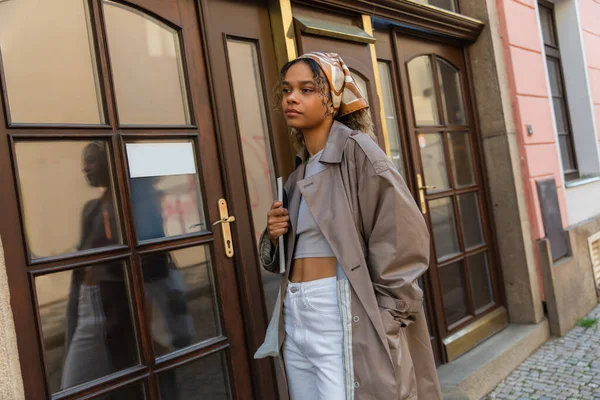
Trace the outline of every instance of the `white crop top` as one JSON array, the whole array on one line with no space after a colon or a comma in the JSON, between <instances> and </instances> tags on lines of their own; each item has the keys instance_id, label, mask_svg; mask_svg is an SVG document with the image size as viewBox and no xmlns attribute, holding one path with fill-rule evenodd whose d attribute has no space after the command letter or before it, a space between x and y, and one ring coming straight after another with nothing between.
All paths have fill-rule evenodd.
<instances>
[{"instance_id":1,"label":"white crop top","mask_svg":"<svg viewBox=\"0 0 600 400\"><path fill-rule=\"evenodd\" d=\"M296 247L293 259L306 258L336 257L335 256L329 244L323 235L308 207L304 198L302 197L299 209L297 228L297 238ZM304 179L310 177L324 170L327 167L319 162L323 149L320 152L309 158L306 166Z\"/></svg>"}]
</instances>

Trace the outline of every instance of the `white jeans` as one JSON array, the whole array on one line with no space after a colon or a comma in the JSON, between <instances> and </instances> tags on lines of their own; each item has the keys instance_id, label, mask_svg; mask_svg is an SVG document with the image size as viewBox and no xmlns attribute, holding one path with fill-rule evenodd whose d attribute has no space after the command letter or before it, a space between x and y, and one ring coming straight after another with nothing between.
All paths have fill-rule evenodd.
<instances>
[{"instance_id":1,"label":"white jeans","mask_svg":"<svg viewBox=\"0 0 600 400\"><path fill-rule=\"evenodd\" d=\"M337 300L336 276L303 283L289 283L284 304L284 317L286 337L283 347L283 355L291 400L345 400L344 368L342 354L343 335L341 318Z\"/></svg>"}]
</instances>

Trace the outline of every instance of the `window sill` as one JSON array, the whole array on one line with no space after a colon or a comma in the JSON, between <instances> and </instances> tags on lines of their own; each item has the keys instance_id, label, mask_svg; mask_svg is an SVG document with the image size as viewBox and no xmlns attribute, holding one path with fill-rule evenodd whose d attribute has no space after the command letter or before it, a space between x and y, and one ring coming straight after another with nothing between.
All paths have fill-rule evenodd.
<instances>
[{"instance_id":1,"label":"window sill","mask_svg":"<svg viewBox=\"0 0 600 400\"><path fill-rule=\"evenodd\" d=\"M565 185L567 189L585 185L591 183L595 182L600 181L600 175L591 175L593 176L589 176L571 180L566 182Z\"/></svg>"}]
</instances>

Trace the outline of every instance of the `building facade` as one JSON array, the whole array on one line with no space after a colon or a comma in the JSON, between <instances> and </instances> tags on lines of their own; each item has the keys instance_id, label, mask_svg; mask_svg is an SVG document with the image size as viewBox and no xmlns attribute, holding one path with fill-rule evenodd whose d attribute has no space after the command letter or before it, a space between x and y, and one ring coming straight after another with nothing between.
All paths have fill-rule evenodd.
<instances>
[{"instance_id":1,"label":"building facade","mask_svg":"<svg viewBox=\"0 0 600 400\"><path fill-rule=\"evenodd\" d=\"M552 334L562 335L574 326L576 319L590 310L597 302L596 288L598 283L594 276L594 268L598 268L598 232L600 228L600 158L599 147L600 133L599 104L600 76L598 53L600 39L598 28L594 22L600 17L600 3L593 1L522 2L509 0L502 2L501 32L505 33L504 40L507 68L521 156L533 238L538 247L539 266Z\"/></svg>"},{"instance_id":2,"label":"building facade","mask_svg":"<svg viewBox=\"0 0 600 400\"><path fill-rule=\"evenodd\" d=\"M117 398L212 399L285 399L278 385L281 373L271 360L253 360L253 354L262 341L279 286L278 277L260 270L256 244L275 193L275 179L292 173L295 149L273 97L282 64L308 51L335 51L344 58L370 105L379 143L404 177L432 232L431 266L421 281L432 344L444 388L477 398L489 390L552 333L560 336L597 302L588 238L600 230L600 62L600 32L593 22L600 17L600 3L595 0L560 0L556 4L509 0L433 0L427 4L404 0L357 1L351 0L166 0L0 0L0 195L0 283L4 289L0 298L0 398L94 398L109 393ZM94 367L85 361L94 353Z\"/></svg>"}]
</instances>

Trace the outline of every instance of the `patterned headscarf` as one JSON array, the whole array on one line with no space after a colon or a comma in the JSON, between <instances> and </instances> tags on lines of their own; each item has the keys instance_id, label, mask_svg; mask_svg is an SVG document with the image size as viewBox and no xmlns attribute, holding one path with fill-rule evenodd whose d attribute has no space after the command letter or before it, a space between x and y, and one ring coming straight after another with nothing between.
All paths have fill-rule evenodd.
<instances>
[{"instance_id":1,"label":"patterned headscarf","mask_svg":"<svg viewBox=\"0 0 600 400\"><path fill-rule=\"evenodd\" d=\"M308 58L314 60L319 65L327 79L331 90L331 98L333 105L335 117L340 117L369 107L367 102L353 78L348 68L340 56L336 53L312 52L301 56L298 58Z\"/></svg>"}]
</instances>

